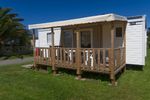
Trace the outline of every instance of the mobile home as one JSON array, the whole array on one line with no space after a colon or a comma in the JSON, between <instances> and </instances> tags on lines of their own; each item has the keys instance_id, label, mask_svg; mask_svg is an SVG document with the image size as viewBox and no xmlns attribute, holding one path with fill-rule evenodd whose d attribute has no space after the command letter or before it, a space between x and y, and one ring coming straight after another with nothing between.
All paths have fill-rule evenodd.
<instances>
[{"instance_id":1,"label":"mobile home","mask_svg":"<svg viewBox=\"0 0 150 100\"><path fill-rule=\"evenodd\" d=\"M119 15L113 14L106 14L104 15L100 15L69 20L46 23L36 24L29 25L29 29L34 31L33 32L33 39L35 42L34 47L35 45L34 54L34 61L36 66L42 64L52 66L52 69L55 74L57 70L57 69L61 67L62 68L75 69L79 78L81 77L82 71L88 71L92 72L105 73L110 75L110 77L112 84L115 84L115 75L122 70L124 70L126 64L139 64L133 62L132 58L135 59L137 56L134 55L130 50L136 50L135 52L139 51L138 50L134 48L129 48L132 47L131 43L135 43L130 40L131 36L135 37L134 34L132 35L132 26L129 26L132 20L127 20L127 18ZM146 55L146 50L142 48L146 48L146 46L143 42L147 40L141 40L141 45L145 45L140 47L139 48L143 50ZM141 63L140 61L140 65L144 65L144 57ZM136 39L137 43L139 43L138 39ZM140 34L146 34L144 33L137 33ZM134 57L130 56L135 56L135 58Z\"/></svg>"}]
</instances>

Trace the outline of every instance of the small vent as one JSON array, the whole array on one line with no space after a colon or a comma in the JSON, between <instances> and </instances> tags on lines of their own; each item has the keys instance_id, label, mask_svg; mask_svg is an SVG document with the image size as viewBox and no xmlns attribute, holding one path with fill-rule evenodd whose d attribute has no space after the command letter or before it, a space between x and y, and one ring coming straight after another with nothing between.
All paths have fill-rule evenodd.
<instances>
[{"instance_id":1,"label":"small vent","mask_svg":"<svg viewBox=\"0 0 150 100\"><path fill-rule=\"evenodd\" d=\"M132 22L129 22L130 25L141 25L142 23L142 21L136 21Z\"/></svg>"},{"instance_id":2,"label":"small vent","mask_svg":"<svg viewBox=\"0 0 150 100\"><path fill-rule=\"evenodd\" d=\"M130 25L136 25L136 22L130 22Z\"/></svg>"}]
</instances>

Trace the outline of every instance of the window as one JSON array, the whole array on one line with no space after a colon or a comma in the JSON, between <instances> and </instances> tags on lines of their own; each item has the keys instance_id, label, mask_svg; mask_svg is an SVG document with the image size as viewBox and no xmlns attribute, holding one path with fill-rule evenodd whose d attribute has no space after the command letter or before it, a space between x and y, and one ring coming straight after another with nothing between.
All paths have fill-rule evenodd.
<instances>
[{"instance_id":1,"label":"window","mask_svg":"<svg viewBox=\"0 0 150 100\"><path fill-rule=\"evenodd\" d=\"M84 48L91 48L91 32L89 31L81 31L81 47Z\"/></svg>"},{"instance_id":2,"label":"window","mask_svg":"<svg viewBox=\"0 0 150 100\"><path fill-rule=\"evenodd\" d=\"M116 37L122 37L122 27L118 27L117 29L116 27Z\"/></svg>"},{"instance_id":3,"label":"window","mask_svg":"<svg viewBox=\"0 0 150 100\"><path fill-rule=\"evenodd\" d=\"M47 33L47 43L51 43L51 39L52 39L51 33Z\"/></svg>"},{"instance_id":4,"label":"window","mask_svg":"<svg viewBox=\"0 0 150 100\"><path fill-rule=\"evenodd\" d=\"M63 30L64 40L64 46L68 48L71 48L72 46L72 36L73 38L72 34L73 36L73 31L71 30Z\"/></svg>"},{"instance_id":5,"label":"window","mask_svg":"<svg viewBox=\"0 0 150 100\"><path fill-rule=\"evenodd\" d=\"M34 35L36 40L38 39L38 30L36 29L32 29L34 30L30 30L30 33Z\"/></svg>"}]
</instances>

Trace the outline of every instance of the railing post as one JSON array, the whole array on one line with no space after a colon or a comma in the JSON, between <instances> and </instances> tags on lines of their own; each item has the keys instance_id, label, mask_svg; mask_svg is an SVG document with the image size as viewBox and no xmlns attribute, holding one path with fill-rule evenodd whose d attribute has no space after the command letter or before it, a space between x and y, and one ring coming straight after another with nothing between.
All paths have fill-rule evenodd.
<instances>
[{"instance_id":1,"label":"railing post","mask_svg":"<svg viewBox=\"0 0 150 100\"><path fill-rule=\"evenodd\" d=\"M32 30L33 34L32 32L33 36L33 52L34 60L33 67L31 68L35 69L36 67L36 54L35 41L35 29Z\"/></svg>"},{"instance_id":2,"label":"railing post","mask_svg":"<svg viewBox=\"0 0 150 100\"><path fill-rule=\"evenodd\" d=\"M53 74L56 74L55 59L55 55L56 51L55 53L54 42L54 30L55 29L51 28L51 32L52 40L51 41L52 45L51 43L52 48L51 52L52 60L52 68Z\"/></svg>"},{"instance_id":3,"label":"railing post","mask_svg":"<svg viewBox=\"0 0 150 100\"><path fill-rule=\"evenodd\" d=\"M79 76L77 76L79 80L81 77L81 64L80 63L81 59L80 55L81 57L80 49L81 45L80 47L80 32L77 31L76 33L77 37L76 35L77 39L77 54L76 58L77 70L77 74Z\"/></svg>"},{"instance_id":4,"label":"railing post","mask_svg":"<svg viewBox=\"0 0 150 100\"><path fill-rule=\"evenodd\" d=\"M114 26L114 22L112 22L111 25L111 51L110 56L111 58L110 63L111 61L110 66L110 77L112 85L115 85L116 81L115 83L116 79L115 81L115 65L114 52L114 34L115 30Z\"/></svg>"}]
</instances>

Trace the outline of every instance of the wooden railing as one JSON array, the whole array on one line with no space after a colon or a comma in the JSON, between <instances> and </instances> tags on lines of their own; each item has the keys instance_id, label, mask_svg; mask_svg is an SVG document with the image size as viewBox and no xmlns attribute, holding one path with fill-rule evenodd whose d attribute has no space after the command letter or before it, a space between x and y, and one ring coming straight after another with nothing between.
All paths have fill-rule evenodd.
<instances>
[{"instance_id":1,"label":"wooden railing","mask_svg":"<svg viewBox=\"0 0 150 100\"><path fill-rule=\"evenodd\" d=\"M115 64L115 69L116 69L122 65L125 64L125 48L117 48L114 50L114 54Z\"/></svg>"},{"instance_id":2,"label":"wooden railing","mask_svg":"<svg viewBox=\"0 0 150 100\"><path fill-rule=\"evenodd\" d=\"M72 68L76 68L76 57L77 51L76 53L76 48L54 48L55 56L55 65L58 67L63 67Z\"/></svg>"},{"instance_id":3,"label":"wooden railing","mask_svg":"<svg viewBox=\"0 0 150 100\"><path fill-rule=\"evenodd\" d=\"M35 64L42 64L47 65L51 65L52 59L51 53L53 52L51 52L52 48L36 48L35 50L35 54L34 58L35 60Z\"/></svg>"},{"instance_id":4,"label":"wooden railing","mask_svg":"<svg viewBox=\"0 0 150 100\"><path fill-rule=\"evenodd\" d=\"M80 56L81 60L80 59L81 63L81 68L82 70L93 71L103 71L107 69L108 69L110 63L109 62L109 57L110 57L109 55L110 49L98 48L83 48L85 49L80 49L81 57Z\"/></svg>"},{"instance_id":5,"label":"wooden railing","mask_svg":"<svg viewBox=\"0 0 150 100\"><path fill-rule=\"evenodd\" d=\"M79 66L80 68L80 70L88 71L105 72L103 71L109 72L112 66L109 64L112 64L111 53L112 53L111 48L79 48L81 49L73 48L68 48L58 47L54 47L53 51L52 52L52 48L36 48L35 59L35 63L38 64L52 65L52 61L56 67L61 67L66 68L77 69ZM114 67L115 69L119 67L123 64L125 63L125 49L123 48L116 48L114 51ZM53 53L53 57L52 55Z\"/></svg>"}]
</instances>

